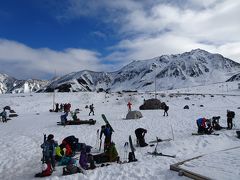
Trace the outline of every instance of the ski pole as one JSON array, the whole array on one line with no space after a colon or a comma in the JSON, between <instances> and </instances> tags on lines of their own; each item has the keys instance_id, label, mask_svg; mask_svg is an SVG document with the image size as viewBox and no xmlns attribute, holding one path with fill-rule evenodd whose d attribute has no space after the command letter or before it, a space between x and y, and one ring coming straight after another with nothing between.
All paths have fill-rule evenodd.
<instances>
[{"instance_id":1,"label":"ski pole","mask_svg":"<svg viewBox=\"0 0 240 180\"><path fill-rule=\"evenodd\" d=\"M102 139L100 139L100 140L99 153L101 151L102 141Z\"/></svg>"}]
</instances>

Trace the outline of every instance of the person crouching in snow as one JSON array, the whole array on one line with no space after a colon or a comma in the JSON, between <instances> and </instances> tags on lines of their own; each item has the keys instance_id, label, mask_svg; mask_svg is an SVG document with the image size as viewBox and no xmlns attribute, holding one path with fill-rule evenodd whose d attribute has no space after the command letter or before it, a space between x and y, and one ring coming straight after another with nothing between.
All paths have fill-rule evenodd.
<instances>
[{"instance_id":1,"label":"person crouching in snow","mask_svg":"<svg viewBox=\"0 0 240 180\"><path fill-rule=\"evenodd\" d=\"M138 128L135 130L135 134L137 139L137 145L138 143L140 147L144 147L149 145L145 142L145 141L144 137L147 132L147 130L142 128Z\"/></svg>"},{"instance_id":2,"label":"person crouching in snow","mask_svg":"<svg viewBox=\"0 0 240 180\"><path fill-rule=\"evenodd\" d=\"M212 133L212 129L211 122L209 119L204 118L200 118L196 120L196 121L198 128L198 133L203 134L210 134Z\"/></svg>"},{"instance_id":3,"label":"person crouching in snow","mask_svg":"<svg viewBox=\"0 0 240 180\"><path fill-rule=\"evenodd\" d=\"M213 116L212 119L212 126L214 130L219 130L223 129L222 125L221 127L219 123L220 116Z\"/></svg>"}]
</instances>

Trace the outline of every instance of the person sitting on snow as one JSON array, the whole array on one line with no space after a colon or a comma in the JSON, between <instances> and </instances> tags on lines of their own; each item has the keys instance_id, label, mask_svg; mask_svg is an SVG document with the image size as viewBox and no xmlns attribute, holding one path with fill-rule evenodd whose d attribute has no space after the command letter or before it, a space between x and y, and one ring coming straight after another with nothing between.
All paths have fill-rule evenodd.
<instances>
[{"instance_id":1,"label":"person sitting on snow","mask_svg":"<svg viewBox=\"0 0 240 180\"><path fill-rule=\"evenodd\" d=\"M35 176L36 177L46 177L51 175L53 171L51 165L51 163L44 163L42 166L42 172L41 173L37 173Z\"/></svg>"},{"instance_id":2,"label":"person sitting on snow","mask_svg":"<svg viewBox=\"0 0 240 180\"><path fill-rule=\"evenodd\" d=\"M79 121L81 120L77 117L77 113L79 113L80 112L75 110L74 112L71 112L71 115L73 119L73 121Z\"/></svg>"},{"instance_id":3,"label":"person sitting on snow","mask_svg":"<svg viewBox=\"0 0 240 180\"><path fill-rule=\"evenodd\" d=\"M145 141L144 137L147 132L147 130L142 128L138 128L135 130L135 134L137 139L137 145L138 143L140 147L144 147L149 145L145 142Z\"/></svg>"},{"instance_id":4,"label":"person sitting on snow","mask_svg":"<svg viewBox=\"0 0 240 180\"><path fill-rule=\"evenodd\" d=\"M106 152L100 154L94 155L93 156L93 161L94 161L98 164L108 162L113 162L117 161L118 163L119 159L118 153L116 149L115 144L114 142L111 142L110 145L107 146Z\"/></svg>"},{"instance_id":5,"label":"person sitting on snow","mask_svg":"<svg viewBox=\"0 0 240 180\"><path fill-rule=\"evenodd\" d=\"M69 163L68 163L66 167L63 168L63 175L69 175L78 173L82 173L81 169L80 168L76 166L76 161L73 159L71 159Z\"/></svg>"},{"instance_id":6,"label":"person sitting on snow","mask_svg":"<svg viewBox=\"0 0 240 180\"><path fill-rule=\"evenodd\" d=\"M61 120L61 124L65 126L67 124L67 120L68 112L65 112L64 114L60 116Z\"/></svg>"},{"instance_id":7,"label":"person sitting on snow","mask_svg":"<svg viewBox=\"0 0 240 180\"><path fill-rule=\"evenodd\" d=\"M94 163L94 161L92 155L90 154L91 150L91 146L86 146L86 144L83 148L82 146L82 149L79 160L79 164L82 168L86 170L91 169L95 169L96 167ZM90 166L87 164L90 163Z\"/></svg>"}]
</instances>

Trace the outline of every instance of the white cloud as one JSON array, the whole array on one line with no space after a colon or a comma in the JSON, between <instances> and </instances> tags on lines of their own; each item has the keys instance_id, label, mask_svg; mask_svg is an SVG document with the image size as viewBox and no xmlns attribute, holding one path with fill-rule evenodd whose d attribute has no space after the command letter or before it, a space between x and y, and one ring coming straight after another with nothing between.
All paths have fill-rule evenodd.
<instances>
[{"instance_id":1,"label":"white cloud","mask_svg":"<svg viewBox=\"0 0 240 180\"><path fill-rule=\"evenodd\" d=\"M38 78L47 77L43 75L53 74L56 69L57 74L61 75L75 71L86 70L84 69L96 70L103 69L105 66L101 64L99 58L100 54L96 52L82 49L66 49L63 51L56 51L49 49L45 48L39 49L34 49L27 46L18 42L0 39L0 70L3 72L8 72L8 74L13 75L20 78Z\"/></svg>"},{"instance_id":2,"label":"white cloud","mask_svg":"<svg viewBox=\"0 0 240 180\"><path fill-rule=\"evenodd\" d=\"M2 40L0 42L0 65L3 61L16 62L21 59L21 66L26 66L26 72L52 73L55 69L62 74L83 69L98 70L106 69L111 66L108 70L114 70L124 64L129 63L129 61L137 59L148 59L165 54L172 54L185 52L197 48L201 48L214 53L219 53L240 63L240 24L238 18L240 15L240 1L232 0L178 0L174 1L166 0L150 0L146 1L130 0L113 1L107 0L98 1L94 0L68 0L68 5L64 10L60 12L62 19L75 19L81 17L88 18L89 16L99 18L104 24L109 26L121 39L119 43L107 48L111 53L103 57L97 52L81 49L67 49L63 51L54 51L50 49L33 49L17 42ZM98 36L105 36L100 29L92 33ZM107 66L103 63L114 64L115 68L111 65ZM106 34L106 41L109 35Z\"/></svg>"},{"instance_id":3,"label":"white cloud","mask_svg":"<svg viewBox=\"0 0 240 180\"><path fill-rule=\"evenodd\" d=\"M167 3L162 3L156 4L147 10L141 9L132 10L122 18L124 23L121 26L121 33L128 35L136 34L132 37L130 36L122 40L118 45L114 46L115 50L122 49L117 53L114 52L114 59L125 60L124 64L130 59L145 59L164 54L181 53L196 48L201 48L211 52L220 53L227 57L240 62L240 38L239 34L240 30L240 24L238 18L240 15L240 1L231 0L213 1L204 1L192 0L192 5L186 6L183 8ZM199 8L195 8L198 4ZM115 55L120 55L119 58ZM124 58L124 52L126 56Z\"/></svg>"}]
</instances>

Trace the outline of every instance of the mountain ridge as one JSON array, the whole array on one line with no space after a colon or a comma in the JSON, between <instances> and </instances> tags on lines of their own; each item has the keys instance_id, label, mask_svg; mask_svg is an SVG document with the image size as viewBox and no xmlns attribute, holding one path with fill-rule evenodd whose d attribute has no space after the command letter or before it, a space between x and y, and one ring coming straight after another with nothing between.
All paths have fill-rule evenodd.
<instances>
[{"instance_id":1,"label":"mountain ridge","mask_svg":"<svg viewBox=\"0 0 240 180\"><path fill-rule=\"evenodd\" d=\"M60 92L69 92L92 91L107 90L116 91L129 90L152 91L155 89L155 79L156 81L156 90L160 90L180 88L226 81L236 74L240 73L240 64L230 59L224 57L220 54L213 54L201 49L195 49L181 54L169 55L162 55L158 57L144 60L134 60L116 71L112 72L97 72L88 70L84 70L76 72L72 72L63 76L55 78L51 81L34 80L35 81L18 80L12 77L5 75L0 79L0 91L7 93L13 93L26 92L29 86L29 91L46 92L52 92L56 90Z\"/></svg>"}]
</instances>

